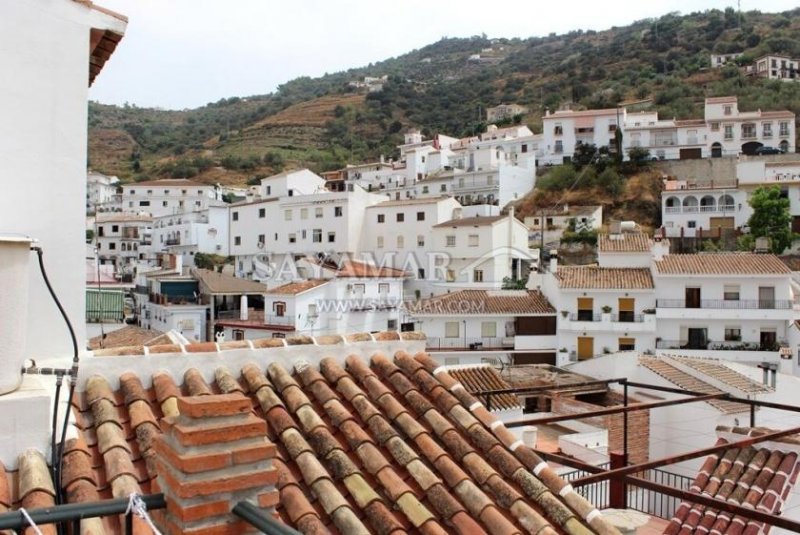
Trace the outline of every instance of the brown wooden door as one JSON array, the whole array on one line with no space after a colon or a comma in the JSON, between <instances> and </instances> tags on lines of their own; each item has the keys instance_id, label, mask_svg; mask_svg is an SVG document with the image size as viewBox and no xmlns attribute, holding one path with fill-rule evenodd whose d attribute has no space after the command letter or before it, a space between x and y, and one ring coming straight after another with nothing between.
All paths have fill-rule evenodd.
<instances>
[{"instance_id":1,"label":"brown wooden door","mask_svg":"<svg viewBox=\"0 0 800 535\"><path fill-rule=\"evenodd\" d=\"M593 345L593 337L577 337L577 352L578 360L584 360L592 358L594 354Z\"/></svg>"},{"instance_id":2,"label":"brown wooden door","mask_svg":"<svg viewBox=\"0 0 800 535\"><path fill-rule=\"evenodd\" d=\"M700 288L696 287L687 287L685 290L685 308L700 308L701 304L701 292Z\"/></svg>"},{"instance_id":3,"label":"brown wooden door","mask_svg":"<svg viewBox=\"0 0 800 535\"><path fill-rule=\"evenodd\" d=\"M734 217L710 217L709 227L712 229L718 228L723 229L734 229Z\"/></svg>"},{"instance_id":4,"label":"brown wooden door","mask_svg":"<svg viewBox=\"0 0 800 535\"><path fill-rule=\"evenodd\" d=\"M621 322L633 322L634 320L635 298L618 298L619 320Z\"/></svg>"}]
</instances>

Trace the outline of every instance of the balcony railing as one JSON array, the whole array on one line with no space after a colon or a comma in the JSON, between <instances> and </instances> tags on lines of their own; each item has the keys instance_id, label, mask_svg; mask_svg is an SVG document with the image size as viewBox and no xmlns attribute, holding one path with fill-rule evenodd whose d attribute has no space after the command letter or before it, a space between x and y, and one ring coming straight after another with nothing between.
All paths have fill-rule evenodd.
<instances>
[{"instance_id":1,"label":"balcony railing","mask_svg":"<svg viewBox=\"0 0 800 535\"><path fill-rule=\"evenodd\" d=\"M759 342L723 341L716 341L662 340L656 341L656 349L673 350L696 350L719 351L754 351L775 352L779 350L781 346L779 343L771 344L763 344Z\"/></svg>"},{"instance_id":2,"label":"balcony railing","mask_svg":"<svg viewBox=\"0 0 800 535\"><path fill-rule=\"evenodd\" d=\"M656 308L691 308L714 309L756 309L787 310L792 309L792 302L789 300L700 300L699 305L688 304L685 300L673 299L657 299Z\"/></svg>"},{"instance_id":3,"label":"balcony railing","mask_svg":"<svg viewBox=\"0 0 800 535\"><path fill-rule=\"evenodd\" d=\"M465 337L451 338L429 337L426 342L426 348L429 350L470 350L493 349L512 349L514 345L514 341L513 337Z\"/></svg>"},{"instance_id":4,"label":"balcony railing","mask_svg":"<svg viewBox=\"0 0 800 535\"><path fill-rule=\"evenodd\" d=\"M180 245L181 242L180 238L167 238L165 241L165 245L171 246L172 245Z\"/></svg>"},{"instance_id":5,"label":"balcony railing","mask_svg":"<svg viewBox=\"0 0 800 535\"><path fill-rule=\"evenodd\" d=\"M704 213L713 212L732 212L736 211L736 205L732 204L725 204L721 205L700 206L699 211ZM677 206L665 206L663 209L666 214L674 213L694 213L698 212L698 207L696 206L689 206L685 207Z\"/></svg>"},{"instance_id":6,"label":"balcony railing","mask_svg":"<svg viewBox=\"0 0 800 535\"><path fill-rule=\"evenodd\" d=\"M624 313L620 314L608 314L610 322L635 323L640 323L644 321L644 315L640 314L627 314ZM603 321L603 316L606 314L594 314L596 313L586 314L573 313L569 315L570 321L576 321L599 322Z\"/></svg>"}]
</instances>

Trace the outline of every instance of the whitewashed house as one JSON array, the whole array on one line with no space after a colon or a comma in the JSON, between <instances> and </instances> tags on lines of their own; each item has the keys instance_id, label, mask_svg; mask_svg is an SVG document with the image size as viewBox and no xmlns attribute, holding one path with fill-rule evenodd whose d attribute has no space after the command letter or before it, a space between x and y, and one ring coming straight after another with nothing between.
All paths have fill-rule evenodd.
<instances>
[{"instance_id":1,"label":"whitewashed house","mask_svg":"<svg viewBox=\"0 0 800 535\"><path fill-rule=\"evenodd\" d=\"M740 52L738 53L716 54L710 54L710 64L711 68L720 68L727 64L727 63L732 62L737 58L744 54Z\"/></svg>"},{"instance_id":2,"label":"whitewashed house","mask_svg":"<svg viewBox=\"0 0 800 535\"><path fill-rule=\"evenodd\" d=\"M757 58L748 70L748 74L755 76L774 80L789 81L796 81L800 80L800 59L793 58L781 55L769 54Z\"/></svg>"},{"instance_id":3,"label":"whitewashed house","mask_svg":"<svg viewBox=\"0 0 800 535\"><path fill-rule=\"evenodd\" d=\"M795 114L790 111L764 111L740 112L738 106L738 98L734 96L705 98L704 118L708 126L708 137L707 144L712 157L727 155L752 154L760 147L767 146L778 148L784 152L795 152Z\"/></svg>"},{"instance_id":4,"label":"whitewashed house","mask_svg":"<svg viewBox=\"0 0 800 535\"><path fill-rule=\"evenodd\" d=\"M119 180L116 176L110 176L94 171L89 171L87 175L86 214L93 214L97 212L117 211L121 211L121 196L118 192L120 187Z\"/></svg>"},{"instance_id":5,"label":"whitewashed house","mask_svg":"<svg viewBox=\"0 0 800 535\"><path fill-rule=\"evenodd\" d=\"M788 330L794 319L790 269L774 255L746 253L703 253L694 255L667 255L655 260L653 270L656 298L656 316L658 325L657 354L677 353L688 356L711 357L748 362L777 361L780 348L788 345Z\"/></svg>"},{"instance_id":6,"label":"whitewashed house","mask_svg":"<svg viewBox=\"0 0 800 535\"><path fill-rule=\"evenodd\" d=\"M625 120L626 112L625 108L614 108L578 111L570 110L561 110L552 113L548 110L542 119L543 127L543 138L539 148L543 152L538 161L544 164L558 165L570 161L574 155L575 148L578 143L592 144L599 148L604 147L615 148L615 133L617 128L622 126Z\"/></svg>"},{"instance_id":7,"label":"whitewashed house","mask_svg":"<svg viewBox=\"0 0 800 535\"><path fill-rule=\"evenodd\" d=\"M216 187L185 179L162 179L126 184L122 189L122 209L126 211L145 212L149 213L154 217L159 217L165 215L173 215L203 210L214 204L222 204Z\"/></svg>"},{"instance_id":8,"label":"whitewashed house","mask_svg":"<svg viewBox=\"0 0 800 535\"><path fill-rule=\"evenodd\" d=\"M139 325L146 329L153 329L163 332L175 331L181 335L189 342L206 342L207 332L207 318L210 306L201 302L197 278L182 272L180 261L178 261L175 268L136 274L136 291L139 296Z\"/></svg>"},{"instance_id":9,"label":"whitewashed house","mask_svg":"<svg viewBox=\"0 0 800 535\"><path fill-rule=\"evenodd\" d=\"M502 362L510 364L555 363L556 343L556 327L555 310L541 292L533 290L491 290L467 289L417 301L408 304L406 325L409 330L423 331L427 337L427 350L444 365L458 365Z\"/></svg>"},{"instance_id":10,"label":"whitewashed house","mask_svg":"<svg viewBox=\"0 0 800 535\"><path fill-rule=\"evenodd\" d=\"M684 180L665 180L662 195L662 224L663 234L667 237L676 237L681 236L694 237L705 231L709 231L712 236L721 229L741 229L747 222L749 215L746 193L738 187L736 180L719 183L695 183Z\"/></svg>"},{"instance_id":11,"label":"whitewashed house","mask_svg":"<svg viewBox=\"0 0 800 535\"><path fill-rule=\"evenodd\" d=\"M502 104L492 107L486 109L486 119L488 123L492 123L503 120L512 119L516 116L526 114L529 110L524 106L514 103Z\"/></svg>"},{"instance_id":12,"label":"whitewashed house","mask_svg":"<svg viewBox=\"0 0 800 535\"><path fill-rule=\"evenodd\" d=\"M153 218L146 214L122 213L109 212L111 213L99 213L95 216L93 225L88 228L94 232L94 243L101 263L110 263L115 265L118 271L131 271L133 265L139 261L148 260L151 256Z\"/></svg>"},{"instance_id":13,"label":"whitewashed house","mask_svg":"<svg viewBox=\"0 0 800 535\"><path fill-rule=\"evenodd\" d=\"M186 266L194 266L194 255L198 253L213 254L227 256L229 252L229 208L224 205L214 205L202 210L188 212L180 214L159 216L153 220L152 233L152 247L153 251L182 255Z\"/></svg>"},{"instance_id":14,"label":"whitewashed house","mask_svg":"<svg viewBox=\"0 0 800 535\"><path fill-rule=\"evenodd\" d=\"M586 231L599 230L602 225L603 217L602 205L591 205L583 206L566 204L560 209L535 211L534 215L525 217L524 222L529 230L529 240L532 247L540 247L542 242L547 244L559 241L565 232L573 224L576 231Z\"/></svg>"}]
</instances>

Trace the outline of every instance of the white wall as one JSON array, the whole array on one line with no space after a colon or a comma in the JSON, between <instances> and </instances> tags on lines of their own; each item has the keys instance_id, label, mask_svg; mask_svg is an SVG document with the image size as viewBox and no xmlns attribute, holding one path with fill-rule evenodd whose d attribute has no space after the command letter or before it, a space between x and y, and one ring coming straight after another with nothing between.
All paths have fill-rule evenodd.
<instances>
[{"instance_id":1,"label":"white wall","mask_svg":"<svg viewBox=\"0 0 800 535\"><path fill-rule=\"evenodd\" d=\"M50 280L73 324L80 347L85 347L85 267L85 207L86 195L88 56L91 26L108 27L124 34L124 23L93 11L79 2L44 0L7 0L0 4L0 61L5 73L0 79L0 173L6 185L5 195L0 198L0 230L28 234L40 241ZM41 279L37 262L32 260L26 355L40 357L68 356L72 354L72 345L65 326Z\"/></svg>"}]
</instances>

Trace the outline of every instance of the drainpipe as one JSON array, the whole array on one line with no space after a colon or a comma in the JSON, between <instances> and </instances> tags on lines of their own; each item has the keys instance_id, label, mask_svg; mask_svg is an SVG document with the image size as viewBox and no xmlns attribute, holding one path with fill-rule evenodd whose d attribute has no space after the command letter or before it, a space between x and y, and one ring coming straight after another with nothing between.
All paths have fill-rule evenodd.
<instances>
[{"instance_id":1,"label":"drainpipe","mask_svg":"<svg viewBox=\"0 0 800 535\"><path fill-rule=\"evenodd\" d=\"M29 292L29 261L33 239L22 235L0 234L0 288L2 288L2 300L0 300L0 340L4 340L0 347L0 395L15 391L21 385L26 341L26 328Z\"/></svg>"}]
</instances>

